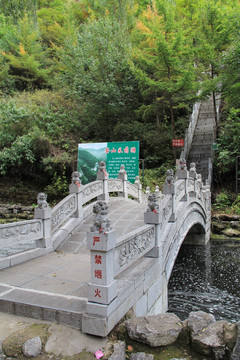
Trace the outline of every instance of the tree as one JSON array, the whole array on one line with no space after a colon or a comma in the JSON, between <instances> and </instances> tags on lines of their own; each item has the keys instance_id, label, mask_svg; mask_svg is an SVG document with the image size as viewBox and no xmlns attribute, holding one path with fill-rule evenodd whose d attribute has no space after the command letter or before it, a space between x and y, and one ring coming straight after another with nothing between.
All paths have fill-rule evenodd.
<instances>
[{"instance_id":1,"label":"tree","mask_svg":"<svg viewBox=\"0 0 240 360\"><path fill-rule=\"evenodd\" d=\"M10 23L18 23L19 19L24 17L26 13L32 14L31 15L32 19L36 20L37 0L0 0L0 7L2 14L3 14L8 18Z\"/></svg>"},{"instance_id":2,"label":"tree","mask_svg":"<svg viewBox=\"0 0 240 360\"><path fill-rule=\"evenodd\" d=\"M68 39L66 43L66 48L62 50L60 56L62 69L63 73L61 79L62 86L67 87L69 95L77 101L80 105L82 129L82 137L86 139L96 139L99 141L110 141L114 128L118 123L131 121L134 116L133 109L137 100L135 94L135 80L132 74L128 61L128 43L126 37L126 33L120 23L106 18L83 25L81 34L79 34L76 42L72 42Z\"/></svg>"},{"instance_id":3,"label":"tree","mask_svg":"<svg viewBox=\"0 0 240 360\"><path fill-rule=\"evenodd\" d=\"M221 184L222 182L222 176L230 173L230 178L234 174L235 170L235 164L236 158L240 152L240 109L236 109L232 108L230 111L226 121L223 123L221 125L218 142L218 151L216 152L217 160L217 167ZM226 178L229 180L229 177Z\"/></svg>"},{"instance_id":4,"label":"tree","mask_svg":"<svg viewBox=\"0 0 240 360\"><path fill-rule=\"evenodd\" d=\"M221 85L222 59L222 55L228 48L231 44L235 26L239 27L236 20L234 20L236 9L236 4L239 9L239 6L236 1L222 0L214 0L210 1L206 0L200 0L196 9L194 25L194 43L195 59L196 63L199 68L202 82L203 96L209 95L212 92L214 107L216 127L217 127L217 114L215 93L221 91Z\"/></svg>"},{"instance_id":5,"label":"tree","mask_svg":"<svg viewBox=\"0 0 240 360\"><path fill-rule=\"evenodd\" d=\"M144 102L139 111L144 119L151 121L155 118L156 127L160 130L160 123L166 121L171 123L171 132L172 138L176 138L175 117L176 110L185 107L192 102L195 97L196 86L194 70L193 55L183 28L177 20L176 8L174 4L166 0L158 0L152 2L152 6L148 6L147 10L144 10L140 18L137 22L135 30L133 34L134 48L134 71L139 82Z\"/></svg>"},{"instance_id":6,"label":"tree","mask_svg":"<svg viewBox=\"0 0 240 360\"><path fill-rule=\"evenodd\" d=\"M6 77L15 84L16 88L20 90L37 88L41 88L49 86L49 76L51 71L50 62L48 55L48 51L42 45L40 35L35 23L26 14L25 17L19 20L17 25L12 25L10 23L5 33L0 40L1 58L3 66L7 69Z\"/></svg>"}]
</instances>

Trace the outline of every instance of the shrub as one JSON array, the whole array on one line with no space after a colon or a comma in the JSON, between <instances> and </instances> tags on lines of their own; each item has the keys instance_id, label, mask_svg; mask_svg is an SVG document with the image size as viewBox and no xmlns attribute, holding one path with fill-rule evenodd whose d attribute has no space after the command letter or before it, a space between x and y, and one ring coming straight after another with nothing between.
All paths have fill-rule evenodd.
<instances>
[{"instance_id":1,"label":"shrub","mask_svg":"<svg viewBox=\"0 0 240 360\"><path fill-rule=\"evenodd\" d=\"M228 207L231 206L231 202L228 195L226 193L222 192L220 192L216 197L216 199L214 205L214 209L219 210L224 210Z\"/></svg>"},{"instance_id":2,"label":"shrub","mask_svg":"<svg viewBox=\"0 0 240 360\"><path fill-rule=\"evenodd\" d=\"M44 190L47 193L49 202L50 201L55 201L55 200L64 198L68 193L69 186L69 182L66 176L65 169L64 170L62 175L59 175L55 172L52 179L51 184L47 185Z\"/></svg>"},{"instance_id":3,"label":"shrub","mask_svg":"<svg viewBox=\"0 0 240 360\"><path fill-rule=\"evenodd\" d=\"M235 213L240 214L240 195L238 195L236 199L233 203L231 209L232 207L232 209Z\"/></svg>"}]
</instances>

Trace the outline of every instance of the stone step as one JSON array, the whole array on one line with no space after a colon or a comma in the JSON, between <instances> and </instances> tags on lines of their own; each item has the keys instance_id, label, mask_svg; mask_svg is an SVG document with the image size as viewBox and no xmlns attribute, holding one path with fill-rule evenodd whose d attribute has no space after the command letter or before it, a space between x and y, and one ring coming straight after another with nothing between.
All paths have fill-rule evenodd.
<instances>
[{"instance_id":1,"label":"stone step","mask_svg":"<svg viewBox=\"0 0 240 360\"><path fill-rule=\"evenodd\" d=\"M37 319L56 322L72 326L81 330L82 326L82 315L85 314L86 310L87 299L74 296L56 294L33 290L19 288L11 286L1 285L0 288L0 311L17 315L35 318Z\"/></svg>"},{"instance_id":2,"label":"stone step","mask_svg":"<svg viewBox=\"0 0 240 360\"><path fill-rule=\"evenodd\" d=\"M196 144L194 143L191 148L191 152L196 153L211 153L211 143L210 145L201 143Z\"/></svg>"},{"instance_id":3,"label":"stone step","mask_svg":"<svg viewBox=\"0 0 240 360\"><path fill-rule=\"evenodd\" d=\"M214 136L213 134L205 133L201 133L194 135L193 140L193 141L198 140L200 141L205 140L209 142L209 143L214 141Z\"/></svg>"},{"instance_id":4,"label":"stone step","mask_svg":"<svg viewBox=\"0 0 240 360\"><path fill-rule=\"evenodd\" d=\"M205 124L197 124L196 129L195 127L195 132L202 131L200 132L205 132L212 133L215 128L216 127L211 124L206 123L208 124L203 123Z\"/></svg>"}]
</instances>

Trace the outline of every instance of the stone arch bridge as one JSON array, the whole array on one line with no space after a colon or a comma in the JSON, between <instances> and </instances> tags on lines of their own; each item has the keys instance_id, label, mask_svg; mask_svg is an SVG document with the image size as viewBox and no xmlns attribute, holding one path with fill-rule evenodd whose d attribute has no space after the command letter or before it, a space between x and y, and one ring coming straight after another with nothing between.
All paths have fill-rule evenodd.
<instances>
[{"instance_id":1,"label":"stone arch bridge","mask_svg":"<svg viewBox=\"0 0 240 360\"><path fill-rule=\"evenodd\" d=\"M203 245L208 242L210 235L211 197L209 184L204 185L193 164L188 172L184 159L182 160L175 174L169 169L163 189L163 193L156 187L155 193L143 192L138 178L134 185L127 181L127 174L121 170L117 179L110 179L104 169L98 172L97 181L81 186L77 172L73 173L72 183L70 187L70 194L52 209L48 206L44 193L39 194L34 220L0 225L0 247L2 252L0 259L0 311L68 324L76 327L86 333L103 337L107 335L126 313L132 308L137 316L167 312L167 293L168 283L179 249L183 243Z\"/></svg>"}]
</instances>

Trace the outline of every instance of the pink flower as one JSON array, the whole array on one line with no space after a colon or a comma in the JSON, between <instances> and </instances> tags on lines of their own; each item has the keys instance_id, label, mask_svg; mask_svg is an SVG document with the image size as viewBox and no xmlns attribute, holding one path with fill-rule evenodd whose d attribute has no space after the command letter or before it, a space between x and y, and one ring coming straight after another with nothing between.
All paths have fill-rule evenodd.
<instances>
[{"instance_id":1,"label":"pink flower","mask_svg":"<svg viewBox=\"0 0 240 360\"><path fill-rule=\"evenodd\" d=\"M96 358L99 359L104 356L104 355L101 350L97 350L95 353Z\"/></svg>"}]
</instances>

